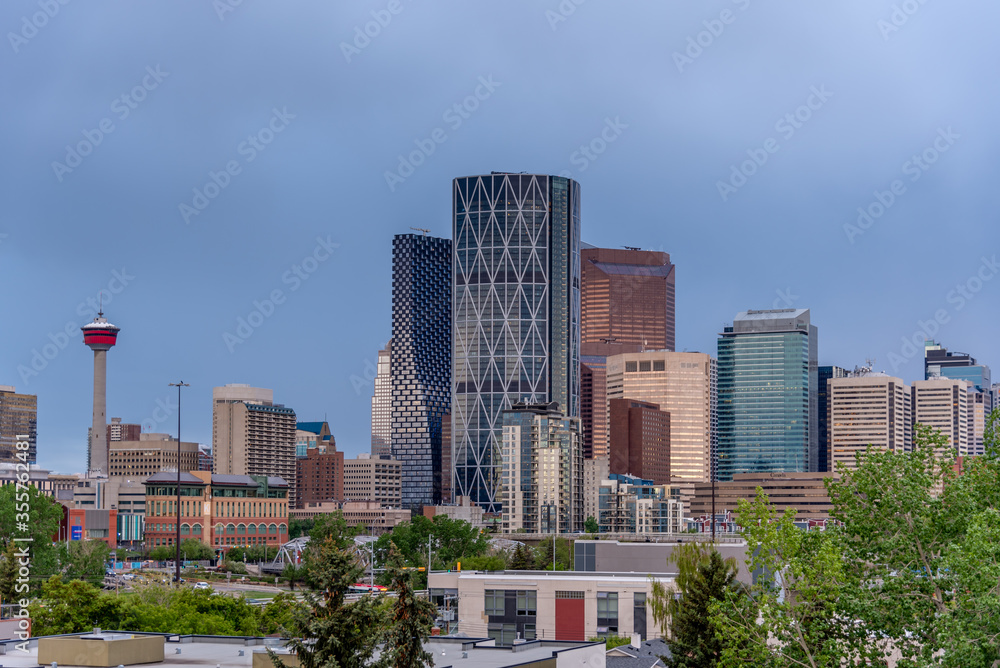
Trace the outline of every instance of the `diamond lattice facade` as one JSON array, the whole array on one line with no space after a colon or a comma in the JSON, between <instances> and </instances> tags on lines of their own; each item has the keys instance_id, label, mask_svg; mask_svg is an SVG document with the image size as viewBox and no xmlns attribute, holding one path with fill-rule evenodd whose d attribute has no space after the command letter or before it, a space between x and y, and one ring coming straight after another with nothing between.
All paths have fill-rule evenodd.
<instances>
[{"instance_id":1,"label":"diamond lattice facade","mask_svg":"<svg viewBox=\"0 0 1000 668\"><path fill-rule=\"evenodd\" d=\"M514 402L556 403L567 418L580 416L580 187L572 179L541 175L496 173L455 179L453 189L454 266L452 416L455 495L470 497L490 513L500 513L500 460L502 412Z\"/></svg>"}]
</instances>

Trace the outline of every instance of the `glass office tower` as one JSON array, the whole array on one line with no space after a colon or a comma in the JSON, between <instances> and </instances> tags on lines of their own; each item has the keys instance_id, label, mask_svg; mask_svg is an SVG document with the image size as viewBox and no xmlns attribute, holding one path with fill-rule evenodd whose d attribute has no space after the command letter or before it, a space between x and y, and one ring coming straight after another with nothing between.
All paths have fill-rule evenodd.
<instances>
[{"instance_id":1,"label":"glass office tower","mask_svg":"<svg viewBox=\"0 0 1000 668\"><path fill-rule=\"evenodd\" d=\"M451 300L452 240L405 233L393 237L393 331L391 353L391 450L393 457L401 463L401 499L403 507L413 509L441 503L442 495L442 476L451 474L451 463L442 458L442 418L451 408Z\"/></svg>"},{"instance_id":2,"label":"glass office tower","mask_svg":"<svg viewBox=\"0 0 1000 668\"><path fill-rule=\"evenodd\" d=\"M831 447L829 417L829 394L828 380L847 377L847 370L838 366L819 366L818 371L817 402L816 420L817 418L818 450L819 454L818 459L817 472L834 471L834 460Z\"/></svg>"},{"instance_id":3,"label":"glass office tower","mask_svg":"<svg viewBox=\"0 0 1000 668\"><path fill-rule=\"evenodd\" d=\"M452 422L455 494L469 496L489 513L500 513L500 463L502 412L518 401L534 404L555 402L567 419L580 416L580 187L575 181L562 177L494 172L489 175L457 178L453 184L453 219L454 257Z\"/></svg>"},{"instance_id":4,"label":"glass office tower","mask_svg":"<svg viewBox=\"0 0 1000 668\"><path fill-rule=\"evenodd\" d=\"M739 313L731 327L726 327L718 342L718 480L729 482L736 473L816 471L819 465L817 407L817 328L811 324L809 309L782 309Z\"/></svg>"}]
</instances>

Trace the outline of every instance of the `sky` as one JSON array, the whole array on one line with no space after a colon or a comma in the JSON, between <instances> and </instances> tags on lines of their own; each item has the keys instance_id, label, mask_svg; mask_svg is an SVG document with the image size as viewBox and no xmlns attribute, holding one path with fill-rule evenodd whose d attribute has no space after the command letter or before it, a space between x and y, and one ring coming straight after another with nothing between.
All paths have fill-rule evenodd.
<instances>
[{"instance_id":1,"label":"sky","mask_svg":"<svg viewBox=\"0 0 1000 668\"><path fill-rule=\"evenodd\" d=\"M177 433L176 381L189 383L182 396L182 439L212 443L211 388L234 382L268 388L303 421L328 420L341 450L352 456L369 450L374 364L391 331L391 238L417 227L450 238L451 179L496 170L567 175L581 183L583 240L601 247L632 246L669 252L677 268L677 349L714 353L721 329L745 308L809 308L819 331L819 362L852 368L865 362L910 382L921 378L924 336L997 365L1000 235L995 212L1000 103L992 72L1000 58L1000 4L964 0L844 0L834 3L779 3L754 0L647 2L585 0L484 2L385 0L351 2L7 0L0 5L0 149L0 310L0 383L38 396L38 465L63 473L83 471L91 416L93 359L79 332L103 298L105 315L122 330L108 358L107 414L158 432Z\"/></svg>"}]
</instances>

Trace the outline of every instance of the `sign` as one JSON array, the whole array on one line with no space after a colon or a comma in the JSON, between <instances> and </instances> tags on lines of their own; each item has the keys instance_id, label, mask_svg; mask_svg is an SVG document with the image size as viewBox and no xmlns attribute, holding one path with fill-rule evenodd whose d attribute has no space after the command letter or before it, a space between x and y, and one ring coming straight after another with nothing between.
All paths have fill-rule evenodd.
<instances>
[{"instance_id":1,"label":"sign","mask_svg":"<svg viewBox=\"0 0 1000 668\"><path fill-rule=\"evenodd\" d=\"M73 526L71 529L71 540L76 541L82 540L82 526Z\"/></svg>"}]
</instances>

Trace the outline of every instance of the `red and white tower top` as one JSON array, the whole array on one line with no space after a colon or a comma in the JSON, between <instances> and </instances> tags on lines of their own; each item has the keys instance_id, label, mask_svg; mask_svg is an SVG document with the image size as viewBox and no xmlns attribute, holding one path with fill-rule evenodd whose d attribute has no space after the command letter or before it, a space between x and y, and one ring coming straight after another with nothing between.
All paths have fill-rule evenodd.
<instances>
[{"instance_id":1,"label":"red and white tower top","mask_svg":"<svg viewBox=\"0 0 1000 668\"><path fill-rule=\"evenodd\" d=\"M107 321L103 316L102 310L95 319L90 323L81 327L84 337L84 343L95 351L107 351L116 344L117 336L120 329Z\"/></svg>"}]
</instances>

